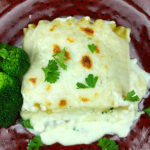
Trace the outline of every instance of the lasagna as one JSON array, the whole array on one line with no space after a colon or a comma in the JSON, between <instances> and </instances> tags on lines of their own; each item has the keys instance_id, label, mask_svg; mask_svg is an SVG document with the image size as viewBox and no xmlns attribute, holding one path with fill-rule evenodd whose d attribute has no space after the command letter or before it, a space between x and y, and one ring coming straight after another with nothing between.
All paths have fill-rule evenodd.
<instances>
[{"instance_id":1,"label":"lasagna","mask_svg":"<svg viewBox=\"0 0 150 150\"><path fill-rule=\"evenodd\" d=\"M43 143L49 145L58 142L64 145L85 144L91 143L97 140L105 134L117 134L121 137L125 136L129 133L132 123L140 116L142 112L138 111L138 103L145 95L149 78L149 75L138 66L136 59L130 59L129 53L130 29L121 26L117 26L114 21L106 21L99 19L93 22L88 16L81 19L77 19L72 17L66 18L58 18L52 21L43 20L39 21L38 25L30 24L24 30L23 49L29 54L31 62L30 68L23 78L22 89L22 94L24 100L21 115L24 119L30 119L33 128L32 132L41 136ZM139 101L132 102L125 100L130 91L133 91L139 96ZM55 66L51 66L51 72L47 71L51 64L55 65L56 70L52 72Z\"/></svg>"}]
</instances>

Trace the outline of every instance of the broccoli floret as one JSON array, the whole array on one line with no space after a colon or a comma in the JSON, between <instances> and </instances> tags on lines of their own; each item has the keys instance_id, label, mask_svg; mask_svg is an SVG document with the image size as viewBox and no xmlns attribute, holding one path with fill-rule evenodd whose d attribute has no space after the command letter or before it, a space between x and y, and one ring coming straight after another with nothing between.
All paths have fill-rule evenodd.
<instances>
[{"instance_id":1,"label":"broccoli floret","mask_svg":"<svg viewBox=\"0 0 150 150\"><path fill-rule=\"evenodd\" d=\"M26 72L28 69L30 65L29 57L28 56L26 52L20 48L18 48L14 46L9 46L9 45L4 43L0 43L0 56L2 60L1 59L0 67L3 71L12 76L17 76L15 77L23 76Z\"/></svg>"},{"instance_id":2,"label":"broccoli floret","mask_svg":"<svg viewBox=\"0 0 150 150\"><path fill-rule=\"evenodd\" d=\"M18 117L19 113L21 109L21 107L23 103L23 99L21 93L17 92L18 93L12 93L14 94L10 95L12 97L7 97L3 96L5 97L0 96L0 126L4 128L5 128L11 125L15 122Z\"/></svg>"},{"instance_id":3,"label":"broccoli floret","mask_svg":"<svg viewBox=\"0 0 150 150\"><path fill-rule=\"evenodd\" d=\"M10 93L14 91L20 91L20 82L17 78L13 77L10 76L3 72L0 72L0 96L5 94L6 93L10 92Z\"/></svg>"},{"instance_id":4,"label":"broccoli floret","mask_svg":"<svg viewBox=\"0 0 150 150\"><path fill-rule=\"evenodd\" d=\"M0 49L4 48L8 50L12 50L14 46L11 46L6 43L4 43L0 42Z\"/></svg>"},{"instance_id":5,"label":"broccoli floret","mask_svg":"<svg viewBox=\"0 0 150 150\"><path fill-rule=\"evenodd\" d=\"M3 72L0 72L0 126L3 127L7 127L12 124L14 123L18 116L18 114L21 109L23 103L23 99L20 90L21 88L19 79L10 76Z\"/></svg>"}]
</instances>

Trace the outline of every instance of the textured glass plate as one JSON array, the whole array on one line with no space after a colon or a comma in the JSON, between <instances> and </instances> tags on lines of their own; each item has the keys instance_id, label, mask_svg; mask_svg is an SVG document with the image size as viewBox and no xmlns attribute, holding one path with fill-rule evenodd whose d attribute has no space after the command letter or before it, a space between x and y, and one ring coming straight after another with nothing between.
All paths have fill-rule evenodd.
<instances>
[{"instance_id":1,"label":"textured glass plate","mask_svg":"<svg viewBox=\"0 0 150 150\"><path fill-rule=\"evenodd\" d=\"M131 38L132 38L130 46L131 50L131 57L136 57L139 61L139 65L144 68L148 72L150 72L150 0L25 0L0 0L0 42L6 42L13 45L20 46L22 41L23 35L22 29L30 23L37 23L40 19L44 19L51 20L58 17L74 16L79 18L85 16L89 16L93 19L97 19L99 18L107 20L115 20L118 25L122 25L128 27L132 29ZM131 127L131 131L128 136L124 138L120 138L116 135L105 135L115 140L116 140L119 145L119 150L150 150L150 119L147 114L143 114L138 121L134 122L133 126ZM0 150L26 150L27 144L28 142L33 136L20 125L16 123L7 129L0 129ZM51 146L45 146L40 149L47 150L100 150L96 142L89 145L63 146L59 144L55 144ZM150 106L150 97L140 103L139 108L141 110L146 107Z\"/></svg>"}]
</instances>

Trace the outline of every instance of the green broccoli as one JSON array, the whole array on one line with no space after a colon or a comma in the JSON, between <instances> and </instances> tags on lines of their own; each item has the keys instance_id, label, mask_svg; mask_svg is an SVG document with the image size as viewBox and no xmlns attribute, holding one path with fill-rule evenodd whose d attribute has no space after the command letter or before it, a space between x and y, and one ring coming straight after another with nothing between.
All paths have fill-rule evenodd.
<instances>
[{"instance_id":1,"label":"green broccoli","mask_svg":"<svg viewBox=\"0 0 150 150\"><path fill-rule=\"evenodd\" d=\"M9 97L1 97L0 95L0 126L5 128L13 124L16 120L18 116L21 109L21 107L23 103L23 101L21 93L14 93L16 94L12 94L11 97L7 98Z\"/></svg>"},{"instance_id":2,"label":"green broccoli","mask_svg":"<svg viewBox=\"0 0 150 150\"><path fill-rule=\"evenodd\" d=\"M5 94L6 93L14 91L20 91L21 85L19 79L18 79L14 77L12 77L3 72L0 72L0 96Z\"/></svg>"},{"instance_id":3,"label":"green broccoli","mask_svg":"<svg viewBox=\"0 0 150 150\"><path fill-rule=\"evenodd\" d=\"M4 43L0 42L0 49L4 48L8 50L12 50L14 46L11 46L6 43Z\"/></svg>"},{"instance_id":4,"label":"green broccoli","mask_svg":"<svg viewBox=\"0 0 150 150\"><path fill-rule=\"evenodd\" d=\"M14 123L18 116L18 114L21 109L23 103L23 99L20 91L21 88L19 79L10 76L3 72L0 72L0 126L3 127L7 127L12 124Z\"/></svg>"},{"instance_id":5,"label":"green broccoli","mask_svg":"<svg viewBox=\"0 0 150 150\"><path fill-rule=\"evenodd\" d=\"M0 67L3 71L12 76L17 76L15 77L23 76L26 72L28 69L30 65L29 57L28 56L26 52L20 48L14 46L10 46L10 45L4 43L0 43L0 56L2 60L1 59Z\"/></svg>"}]
</instances>

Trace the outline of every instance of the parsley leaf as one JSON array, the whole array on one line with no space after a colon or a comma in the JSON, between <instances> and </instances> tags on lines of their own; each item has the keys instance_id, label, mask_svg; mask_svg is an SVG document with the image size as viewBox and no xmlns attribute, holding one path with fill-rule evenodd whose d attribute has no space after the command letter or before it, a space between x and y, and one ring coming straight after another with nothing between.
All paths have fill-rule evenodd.
<instances>
[{"instance_id":1,"label":"parsley leaf","mask_svg":"<svg viewBox=\"0 0 150 150\"><path fill-rule=\"evenodd\" d=\"M89 74L87 78L85 78L85 83L86 81L87 85L84 84L79 82L75 85L77 85L77 89L84 88L82 89L89 88L94 88L98 79L98 76L94 77L93 74Z\"/></svg>"},{"instance_id":2,"label":"parsley leaf","mask_svg":"<svg viewBox=\"0 0 150 150\"><path fill-rule=\"evenodd\" d=\"M31 124L29 119L25 120L23 120L22 117L19 121L20 125L21 124L26 128L33 129L33 126Z\"/></svg>"},{"instance_id":3,"label":"parsley leaf","mask_svg":"<svg viewBox=\"0 0 150 150\"><path fill-rule=\"evenodd\" d=\"M145 109L144 108L144 112L146 112L150 118L150 107L149 107Z\"/></svg>"},{"instance_id":4,"label":"parsley leaf","mask_svg":"<svg viewBox=\"0 0 150 150\"><path fill-rule=\"evenodd\" d=\"M87 88L89 87L79 82L75 85L77 85L77 89L83 88Z\"/></svg>"},{"instance_id":5,"label":"parsley leaf","mask_svg":"<svg viewBox=\"0 0 150 150\"><path fill-rule=\"evenodd\" d=\"M34 138L30 140L30 143L29 141L27 149L30 150L39 150L39 147L43 146L42 142L41 141L41 137L39 136L34 136Z\"/></svg>"},{"instance_id":6,"label":"parsley leaf","mask_svg":"<svg viewBox=\"0 0 150 150\"><path fill-rule=\"evenodd\" d=\"M45 81L47 81L51 83L55 83L59 78L60 72L58 72L58 66L55 60L49 60L49 62L47 66L47 67L41 69L44 71L45 75Z\"/></svg>"},{"instance_id":7,"label":"parsley leaf","mask_svg":"<svg viewBox=\"0 0 150 150\"><path fill-rule=\"evenodd\" d=\"M95 49L96 49L96 45L94 44L89 44L88 47L91 52L94 53Z\"/></svg>"},{"instance_id":8,"label":"parsley leaf","mask_svg":"<svg viewBox=\"0 0 150 150\"><path fill-rule=\"evenodd\" d=\"M60 52L58 53L53 55L53 57L55 60L60 66L62 68L65 70L67 70L67 67L64 63L64 62L66 59L65 52L65 48Z\"/></svg>"},{"instance_id":9,"label":"parsley leaf","mask_svg":"<svg viewBox=\"0 0 150 150\"><path fill-rule=\"evenodd\" d=\"M118 150L119 149L118 146L115 141L108 139L105 137L104 138L100 138L100 140L98 142L98 147L99 145L102 149L103 150Z\"/></svg>"},{"instance_id":10,"label":"parsley leaf","mask_svg":"<svg viewBox=\"0 0 150 150\"><path fill-rule=\"evenodd\" d=\"M67 69L67 67L64 63L64 62L66 59L65 52L65 48L60 52L58 53L53 55L54 60L49 60L49 62L47 66L47 67L41 69L44 71L45 75L45 81L47 81L51 83L54 83L59 79L60 73L58 70L58 65L65 70Z\"/></svg>"},{"instance_id":11,"label":"parsley leaf","mask_svg":"<svg viewBox=\"0 0 150 150\"><path fill-rule=\"evenodd\" d=\"M134 102L139 100L140 98L136 95L134 94L136 94L134 90L133 90L129 92L124 100L127 101L125 100L130 101Z\"/></svg>"},{"instance_id":12,"label":"parsley leaf","mask_svg":"<svg viewBox=\"0 0 150 150\"><path fill-rule=\"evenodd\" d=\"M93 75L94 74L89 74L87 78L85 78L85 80L89 87L94 88L98 79L97 75L95 78Z\"/></svg>"}]
</instances>

